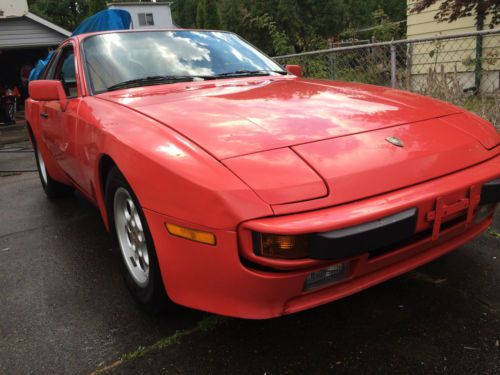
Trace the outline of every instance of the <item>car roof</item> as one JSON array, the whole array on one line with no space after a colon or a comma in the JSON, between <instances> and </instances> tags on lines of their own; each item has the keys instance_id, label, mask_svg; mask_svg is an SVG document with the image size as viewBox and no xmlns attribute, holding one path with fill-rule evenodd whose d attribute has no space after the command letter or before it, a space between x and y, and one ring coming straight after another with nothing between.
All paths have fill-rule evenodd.
<instances>
[{"instance_id":1,"label":"car roof","mask_svg":"<svg viewBox=\"0 0 500 375\"><path fill-rule=\"evenodd\" d=\"M204 29L189 29L169 28L165 29L161 28L155 29L138 29L116 30L100 31L87 33L83 33L69 38L67 39L75 39L79 41L82 41L87 38L91 36L107 34L118 33L132 33L149 32L153 32L157 31L162 32L170 31L175 32L184 31L207 32L215 32L232 33L234 32L224 30Z\"/></svg>"}]
</instances>

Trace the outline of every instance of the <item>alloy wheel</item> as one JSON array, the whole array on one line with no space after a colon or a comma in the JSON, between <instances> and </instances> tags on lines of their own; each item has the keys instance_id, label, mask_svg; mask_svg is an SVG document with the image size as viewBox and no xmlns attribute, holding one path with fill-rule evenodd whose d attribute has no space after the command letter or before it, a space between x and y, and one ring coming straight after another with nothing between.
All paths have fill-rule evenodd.
<instances>
[{"instance_id":1,"label":"alloy wheel","mask_svg":"<svg viewBox=\"0 0 500 375\"><path fill-rule=\"evenodd\" d=\"M146 242L146 239L142 223L138 210L130 194L125 188L120 187L115 191L114 202L114 215L115 227L119 245L127 268L134 281L141 287L145 287L148 283L149 279L149 255Z\"/></svg>"}]
</instances>

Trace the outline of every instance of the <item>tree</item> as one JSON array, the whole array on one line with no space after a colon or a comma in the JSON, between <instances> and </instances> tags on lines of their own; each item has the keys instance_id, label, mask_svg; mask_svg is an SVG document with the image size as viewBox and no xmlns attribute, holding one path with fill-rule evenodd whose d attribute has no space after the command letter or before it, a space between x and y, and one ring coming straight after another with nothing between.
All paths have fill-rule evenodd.
<instances>
[{"instance_id":1,"label":"tree","mask_svg":"<svg viewBox=\"0 0 500 375\"><path fill-rule=\"evenodd\" d=\"M196 16L196 27L201 29L205 28L206 18L206 0L202 0L198 1Z\"/></svg>"},{"instance_id":2,"label":"tree","mask_svg":"<svg viewBox=\"0 0 500 375\"><path fill-rule=\"evenodd\" d=\"M243 24L242 20L246 11L247 11L245 7L241 2L232 0L220 0L219 7L220 13L222 26L225 30L229 30L234 32L238 34L244 34L247 25Z\"/></svg>"},{"instance_id":3,"label":"tree","mask_svg":"<svg viewBox=\"0 0 500 375\"><path fill-rule=\"evenodd\" d=\"M372 13L381 6L391 21L399 21L406 18L406 2L402 0L174 0L172 7L172 14L176 24L185 28L194 27L216 29L223 28L235 32L270 54L274 54L278 51L300 52L314 49L325 48L327 39L332 36L338 36L348 28L357 29L373 25ZM69 30L73 30L82 20L104 8L109 0L28 0L32 11Z\"/></svg>"},{"instance_id":4,"label":"tree","mask_svg":"<svg viewBox=\"0 0 500 375\"><path fill-rule=\"evenodd\" d=\"M197 2L196 0L182 0L180 1L175 1L172 6L172 15L175 20L177 25L186 28L192 28L196 27Z\"/></svg>"},{"instance_id":5,"label":"tree","mask_svg":"<svg viewBox=\"0 0 500 375\"><path fill-rule=\"evenodd\" d=\"M66 29L71 31L75 28L86 18L96 13L101 10L106 8L107 0L29 0L28 5L29 3L30 10L39 15L50 20L56 24Z\"/></svg>"},{"instance_id":6,"label":"tree","mask_svg":"<svg viewBox=\"0 0 500 375\"><path fill-rule=\"evenodd\" d=\"M221 28L221 24L217 2L214 0L205 0L205 23L204 28L209 29L217 30Z\"/></svg>"},{"instance_id":7,"label":"tree","mask_svg":"<svg viewBox=\"0 0 500 375\"><path fill-rule=\"evenodd\" d=\"M79 7L76 0L30 0L29 3L30 10L37 14L50 20L56 24L70 31L74 29L84 17L81 16L82 9L83 11L87 4Z\"/></svg>"},{"instance_id":8,"label":"tree","mask_svg":"<svg viewBox=\"0 0 500 375\"><path fill-rule=\"evenodd\" d=\"M98 12L107 8L107 2L109 1L103 0L88 0L89 5L88 10L89 8L89 15L92 15Z\"/></svg>"},{"instance_id":9,"label":"tree","mask_svg":"<svg viewBox=\"0 0 500 375\"><path fill-rule=\"evenodd\" d=\"M373 12L372 16L375 22L376 26L373 31L373 36L376 41L385 41L393 39L397 36L399 29L399 25L395 24L396 23L391 22L389 18L382 8L380 8Z\"/></svg>"},{"instance_id":10,"label":"tree","mask_svg":"<svg viewBox=\"0 0 500 375\"><path fill-rule=\"evenodd\" d=\"M476 25L478 29L482 29L487 15L492 14L492 19L488 27L492 28L500 22L500 9L499 0L444 0L439 6L435 18L439 22L453 22L460 18L466 17L475 14ZM410 11L413 13L418 13L426 9L435 4L438 0L419 0Z\"/></svg>"},{"instance_id":11,"label":"tree","mask_svg":"<svg viewBox=\"0 0 500 375\"><path fill-rule=\"evenodd\" d=\"M211 29L221 29L221 24L217 2L214 0L199 0L198 3L196 17L196 25L198 28Z\"/></svg>"}]
</instances>

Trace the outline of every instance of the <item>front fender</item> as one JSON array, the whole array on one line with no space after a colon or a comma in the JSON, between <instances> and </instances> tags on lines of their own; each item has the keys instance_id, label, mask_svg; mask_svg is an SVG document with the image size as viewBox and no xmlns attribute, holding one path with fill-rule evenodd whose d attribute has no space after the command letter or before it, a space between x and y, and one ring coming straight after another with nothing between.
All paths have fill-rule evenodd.
<instances>
[{"instance_id":1,"label":"front fender","mask_svg":"<svg viewBox=\"0 0 500 375\"><path fill-rule=\"evenodd\" d=\"M142 207L177 219L211 228L235 230L239 223L247 219L273 215L270 206L264 202L246 185L224 166L198 146L193 144L175 131L153 120L126 107L105 101L95 97L90 97L82 103L80 110L79 142L82 147L83 172L91 185L89 191L95 191L96 199L105 219L103 183L99 175L99 165L104 154L111 158L123 174L134 191Z\"/></svg>"}]
</instances>

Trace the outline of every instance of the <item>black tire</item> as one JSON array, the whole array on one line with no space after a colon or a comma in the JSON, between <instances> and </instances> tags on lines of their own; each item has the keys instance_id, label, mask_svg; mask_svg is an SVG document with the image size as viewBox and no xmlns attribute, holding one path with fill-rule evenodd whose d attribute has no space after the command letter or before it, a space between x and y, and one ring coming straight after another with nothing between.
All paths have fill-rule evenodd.
<instances>
[{"instance_id":1,"label":"black tire","mask_svg":"<svg viewBox=\"0 0 500 375\"><path fill-rule=\"evenodd\" d=\"M142 308L151 313L157 314L165 311L171 303L165 290L152 237L143 212L136 196L125 178L116 167L112 167L107 177L105 187L105 198L108 220L112 242L113 250L120 254L122 273L127 287L135 300ZM146 249L149 259L149 275L145 285L141 285L136 281L132 275L128 265L118 237L117 226L115 220L115 196L119 188L125 189L132 199L141 221L142 227L145 237Z\"/></svg>"},{"instance_id":2,"label":"black tire","mask_svg":"<svg viewBox=\"0 0 500 375\"><path fill-rule=\"evenodd\" d=\"M15 123L15 119L12 119L10 113L8 106L8 104L6 105L0 103L0 124L7 125Z\"/></svg>"},{"instance_id":3,"label":"black tire","mask_svg":"<svg viewBox=\"0 0 500 375\"><path fill-rule=\"evenodd\" d=\"M46 195L49 199L58 199L70 195L75 190L69 186L59 182L51 178L46 168L41 155L39 152L36 141L30 129L29 131L30 137L32 141L35 157L38 172L41 183L44 191Z\"/></svg>"},{"instance_id":4,"label":"black tire","mask_svg":"<svg viewBox=\"0 0 500 375\"><path fill-rule=\"evenodd\" d=\"M15 113L16 115L15 103L13 102L9 102L11 103L7 103L6 108L8 116L8 122L13 123L15 123Z\"/></svg>"}]
</instances>

